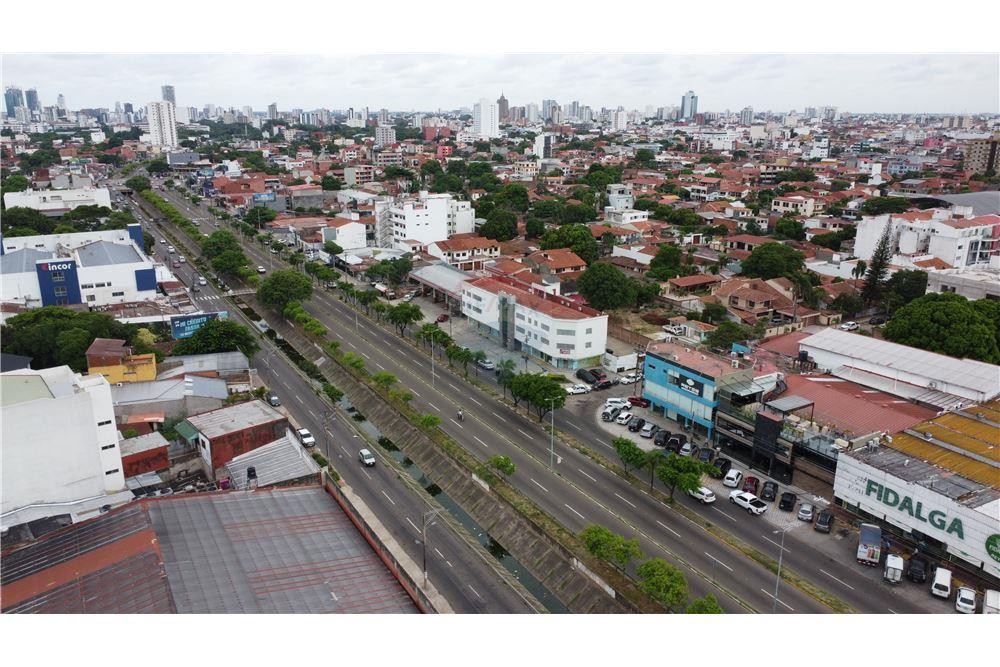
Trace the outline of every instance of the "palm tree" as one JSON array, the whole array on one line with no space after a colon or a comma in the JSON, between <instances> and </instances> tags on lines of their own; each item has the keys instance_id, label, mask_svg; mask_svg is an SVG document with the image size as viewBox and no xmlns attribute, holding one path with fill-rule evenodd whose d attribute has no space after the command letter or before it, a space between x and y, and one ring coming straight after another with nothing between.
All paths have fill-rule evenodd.
<instances>
[{"instance_id":1,"label":"palm tree","mask_svg":"<svg viewBox=\"0 0 1000 667\"><path fill-rule=\"evenodd\" d=\"M516 362L511 359L502 359L497 365L496 372L497 370L498 381L502 388L504 397L506 396L506 392L511 378L515 376L516 370Z\"/></svg>"},{"instance_id":2,"label":"palm tree","mask_svg":"<svg viewBox=\"0 0 1000 667\"><path fill-rule=\"evenodd\" d=\"M852 275L854 279L860 279L866 273L867 269L867 262L863 260L858 260L855 267L852 271Z\"/></svg>"},{"instance_id":3,"label":"palm tree","mask_svg":"<svg viewBox=\"0 0 1000 667\"><path fill-rule=\"evenodd\" d=\"M656 469L665 458L665 451L657 449L645 453L645 459L642 466L650 469L650 490L652 490L654 477Z\"/></svg>"},{"instance_id":4,"label":"palm tree","mask_svg":"<svg viewBox=\"0 0 1000 667\"><path fill-rule=\"evenodd\" d=\"M484 362L488 359L488 355L482 350L477 350L471 353L471 359L476 365L476 373L478 377L478 370L480 362Z\"/></svg>"}]
</instances>

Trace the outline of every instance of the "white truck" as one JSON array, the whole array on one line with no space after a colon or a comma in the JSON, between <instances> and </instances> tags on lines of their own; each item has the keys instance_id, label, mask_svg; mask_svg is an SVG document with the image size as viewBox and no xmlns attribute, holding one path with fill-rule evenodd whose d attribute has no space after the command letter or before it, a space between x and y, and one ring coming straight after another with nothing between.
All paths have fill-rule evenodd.
<instances>
[{"instance_id":1,"label":"white truck","mask_svg":"<svg viewBox=\"0 0 1000 667\"><path fill-rule=\"evenodd\" d=\"M735 490L730 493L730 502L731 502L745 509L750 513L756 515L760 515L767 511L767 505L751 493Z\"/></svg>"},{"instance_id":2,"label":"white truck","mask_svg":"<svg viewBox=\"0 0 1000 667\"><path fill-rule=\"evenodd\" d=\"M885 569L884 567L883 580L890 584L898 584L902 579L905 563L901 556L890 554L886 558Z\"/></svg>"},{"instance_id":3,"label":"white truck","mask_svg":"<svg viewBox=\"0 0 1000 667\"><path fill-rule=\"evenodd\" d=\"M881 537L881 527L872 524L862 523L860 526L859 542L857 550L857 560L860 564L876 567L880 564L882 535Z\"/></svg>"}]
</instances>

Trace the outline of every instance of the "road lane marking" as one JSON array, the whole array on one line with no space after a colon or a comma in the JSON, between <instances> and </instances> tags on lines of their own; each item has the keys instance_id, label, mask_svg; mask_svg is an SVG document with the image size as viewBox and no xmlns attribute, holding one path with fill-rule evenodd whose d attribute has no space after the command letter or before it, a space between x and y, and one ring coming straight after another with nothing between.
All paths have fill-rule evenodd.
<instances>
[{"instance_id":1,"label":"road lane marking","mask_svg":"<svg viewBox=\"0 0 1000 667\"><path fill-rule=\"evenodd\" d=\"M342 451L349 456L350 456L350 451L349 453L347 449L342 446L341 447Z\"/></svg>"},{"instance_id":2,"label":"road lane marking","mask_svg":"<svg viewBox=\"0 0 1000 667\"><path fill-rule=\"evenodd\" d=\"M565 508L566 507L575 514L581 518L581 519L586 520L586 519L583 515L578 512L573 508L567 504L564 503Z\"/></svg>"},{"instance_id":3,"label":"road lane marking","mask_svg":"<svg viewBox=\"0 0 1000 667\"><path fill-rule=\"evenodd\" d=\"M594 482L596 483L597 482L596 478L593 477L581 469L578 468L578 471L582 474L590 479Z\"/></svg>"},{"instance_id":4,"label":"road lane marking","mask_svg":"<svg viewBox=\"0 0 1000 667\"><path fill-rule=\"evenodd\" d=\"M707 552L704 552L707 557L708 557L731 572L733 572L733 568L730 567L717 558Z\"/></svg>"},{"instance_id":5,"label":"road lane marking","mask_svg":"<svg viewBox=\"0 0 1000 667\"><path fill-rule=\"evenodd\" d=\"M438 555L439 557L443 559L445 558L443 554L435 546L434 550Z\"/></svg>"},{"instance_id":6,"label":"road lane marking","mask_svg":"<svg viewBox=\"0 0 1000 667\"><path fill-rule=\"evenodd\" d=\"M717 512L721 514L726 518L734 522L738 522L737 519L729 515L723 511L717 508L713 507L712 509Z\"/></svg>"},{"instance_id":7,"label":"road lane marking","mask_svg":"<svg viewBox=\"0 0 1000 667\"><path fill-rule=\"evenodd\" d=\"M791 611L795 611L792 607L783 601L778 597L777 602L781 604ZM774 599L774 595L765 590L761 588L760 590L768 596Z\"/></svg>"},{"instance_id":8,"label":"road lane marking","mask_svg":"<svg viewBox=\"0 0 1000 667\"><path fill-rule=\"evenodd\" d=\"M381 363L375 362L375 365L379 367L380 369L385 370L385 367L380 364Z\"/></svg>"},{"instance_id":9,"label":"road lane marking","mask_svg":"<svg viewBox=\"0 0 1000 667\"><path fill-rule=\"evenodd\" d=\"M620 495L616 492L613 494L629 505L634 508L638 507L630 501Z\"/></svg>"},{"instance_id":10,"label":"road lane marking","mask_svg":"<svg viewBox=\"0 0 1000 667\"><path fill-rule=\"evenodd\" d=\"M305 406L305 404L302 400L298 394L294 394L294 396L298 402L304 406Z\"/></svg>"},{"instance_id":11,"label":"road lane marking","mask_svg":"<svg viewBox=\"0 0 1000 667\"><path fill-rule=\"evenodd\" d=\"M473 399L470 395L468 398L473 402L481 407L483 406L483 404L474 398Z\"/></svg>"},{"instance_id":12,"label":"road lane marking","mask_svg":"<svg viewBox=\"0 0 1000 667\"><path fill-rule=\"evenodd\" d=\"M658 520L655 522L665 529L669 531L679 538L682 536L678 533L678 532L671 528L667 526Z\"/></svg>"},{"instance_id":13,"label":"road lane marking","mask_svg":"<svg viewBox=\"0 0 1000 667\"><path fill-rule=\"evenodd\" d=\"M406 517L407 523L408 521L419 534L420 530L412 521L409 517Z\"/></svg>"},{"instance_id":14,"label":"road lane marking","mask_svg":"<svg viewBox=\"0 0 1000 667\"><path fill-rule=\"evenodd\" d=\"M477 436L474 436L474 439L484 446L485 448L489 448L489 446Z\"/></svg>"},{"instance_id":15,"label":"road lane marking","mask_svg":"<svg viewBox=\"0 0 1000 667\"><path fill-rule=\"evenodd\" d=\"M419 393L412 389L407 390L416 397L420 397Z\"/></svg>"},{"instance_id":16,"label":"road lane marking","mask_svg":"<svg viewBox=\"0 0 1000 667\"><path fill-rule=\"evenodd\" d=\"M496 417L500 419L504 419L504 417L503 417L495 412L496 411L492 411L492 414Z\"/></svg>"},{"instance_id":17,"label":"road lane marking","mask_svg":"<svg viewBox=\"0 0 1000 667\"><path fill-rule=\"evenodd\" d=\"M362 469L363 474L370 480L373 480L373 478L367 471L363 470Z\"/></svg>"},{"instance_id":18,"label":"road lane marking","mask_svg":"<svg viewBox=\"0 0 1000 667\"><path fill-rule=\"evenodd\" d=\"M453 384L449 382L448 381L449 386L451 386L455 391L459 391L460 392L461 390Z\"/></svg>"},{"instance_id":19,"label":"road lane marking","mask_svg":"<svg viewBox=\"0 0 1000 667\"><path fill-rule=\"evenodd\" d=\"M761 537L776 546L788 553L791 553L789 549L786 548L781 546L778 542L774 542L774 541L767 537L762 535Z\"/></svg>"},{"instance_id":20,"label":"road lane marking","mask_svg":"<svg viewBox=\"0 0 1000 667\"><path fill-rule=\"evenodd\" d=\"M432 403L428 403L429 406L435 410L440 411L440 409Z\"/></svg>"},{"instance_id":21,"label":"road lane marking","mask_svg":"<svg viewBox=\"0 0 1000 667\"><path fill-rule=\"evenodd\" d=\"M388 495L385 491L380 489L380 492L385 496L387 500L394 505L396 505L396 504Z\"/></svg>"},{"instance_id":22,"label":"road lane marking","mask_svg":"<svg viewBox=\"0 0 1000 667\"><path fill-rule=\"evenodd\" d=\"M348 340L349 341L344 341L351 347L355 349L357 349L355 345Z\"/></svg>"},{"instance_id":23,"label":"road lane marking","mask_svg":"<svg viewBox=\"0 0 1000 667\"><path fill-rule=\"evenodd\" d=\"M530 439L532 436L529 434L520 429L517 429L521 434Z\"/></svg>"},{"instance_id":24,"label":"road lane marking","mask_svg":"<svg viewBox=\"0 0 1000 667\"><path fill-rule=\"evenodd\" d=\"M454 419L450 419L452 422L461 428L464 428L464 426L460 423Z\"/></svg>"},{"instance_id":25,"label":"road lane marking","mask_svg":"<svg viewBox=\"0 0 1000 667\"><path fill-rule=\"evenodd\" d=\"M819 571L834 580L852 590L854 590L854 587L850 585L833 575L829 573L822 569L819 569Z\"/></svg>"},{"instance_id":26,"label":"road lane marking","mask_svg":"<svg viewBox=\"0 0 1000 667\"><path fill-rule=\"evenodd\" d=\"M893 614L897 614L899 613L895 611L890 608L887 608L888 611Z\"/></svg>"},{"instance_id":27,"label":"road lane marking","mask_svg":"<svg viewBox=\"0 0 1000 667\"><path fill-rule=\"evenodd\" d=\"M549 493L548 489L547 489L535 480L533 478L529 478L529 480L544 491L544 492Z\"/></svg>"},{"instance_id":28,"label":"road lane marking","mask_svg":"<svg viewBox=\"0 0 1000 667\"><path fill-rule=\"evenodd\" d=\"M580 428L575 424L571 422L569 422L569 426L574 429L582 432L582 429Z\"/></svg>"},{"instance_id":29,"label":"road lane marking","mask_svg":"<svg viewBox=\"0 0 1000 667\"><path fill-rule=\"evenodd\" d=\"M481 599L483 599L481 595L478 592L471 584L467 584L470 589L475 593L475 595Z\"/></svg>"}]
</instances>

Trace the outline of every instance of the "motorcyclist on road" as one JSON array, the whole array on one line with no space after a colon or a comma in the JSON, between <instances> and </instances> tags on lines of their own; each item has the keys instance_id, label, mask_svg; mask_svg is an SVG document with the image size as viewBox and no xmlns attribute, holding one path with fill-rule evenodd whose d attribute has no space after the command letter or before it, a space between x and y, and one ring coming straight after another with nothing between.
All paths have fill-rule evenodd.
<instances>
[{"instance_id":1,"label":"motorcyclist on road","mask_svg":"<svg viewBox=\"0 0 1000 667\"><path fill-rule=\"evenodd\" d=\"M464 418L463 412L460 408L457 413L457 416L459 421L463 421L463 416Z\"/></svg>"}]
</instances>

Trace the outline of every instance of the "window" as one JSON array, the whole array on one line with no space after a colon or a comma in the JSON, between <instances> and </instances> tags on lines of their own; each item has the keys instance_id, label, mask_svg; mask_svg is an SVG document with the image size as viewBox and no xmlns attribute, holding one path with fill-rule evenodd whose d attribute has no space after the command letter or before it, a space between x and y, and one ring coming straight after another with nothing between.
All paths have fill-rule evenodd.
<instances>
[{"instance_id":1,"label":"window","mask_svg":"<svg viewBox=\"0 0 1000 667\"><path fill-rule=\"evenodd\" d=\"M586 334L592 334L593 330L592 328L587 328L586 330Z\"/></svg>"},{"instance_id":2,"label":"window","mask_svg":"<svg viewBox=\"0 0 1000 667\"><path fill-rule=\"evenodd\" d=\"M101 447L102 451L110 449L113 449L115 446L115 444L110 444L112 445L106 445Z\"/></svg>"},{"instance_id":3,"label":"window","mask_svg":"<svg viewBox=\"0 0 1000 667\"><path fill-rule=\"evenodd\" d=\"M97 423L98 427L108 425L112 423L112 420L105 420Z\"/></svg>"},{"instance_id":4,"label":"window","mask_svg":"<svg viewBox=\"0 0 1000 667\"><path fill-rule=\"evenodd\" d=\"M120 297L124 296L124 291L120 291L118 292L113 292L112 295L114 297Z\"/></svg>"},{"instance_id":5,"label":"window","mask_svg":"<svg viewBox=\"0 0 1000 667\"><path fill-rule=\"evenodd\" d=\"M110 475L118 473L121 470L117 468L105 472L106 475Z\"/></svg>"},{"instance_id":6,"label":"window","mask_svg":"<svg viewBox=\"0 0 1000 667\"><path fill-rule=\"evenodd\" d=\"M573 330L569 329L557 329L556 334L560 336L572 336L573 334ZM588 333L590 333L590 330L588 330Z\"/></svg>"},{"instance_id":7,"label":"window","mask_svg":"<svg viewBox=\"0 0 1000 667\"><path fill-rule=\"evenodd\" d=\"M54 288L53 293L55 297L63 297L67 296L67 288L64 286L59 286Z\"/></svg>"},{"instance_id":8,"label":"window","mask_svg":"<svg viewBox=\"0 0 1000 667\"><path fill-rule=\"evenodd\" d=\"M544 331L549 331L550 329L549 325L543 324L541 324L541 329Z\"/></svg>"},{"instance_id":9,"label":"window","mask_svg":"<svg viewBox=\"0 0 1000 667\"><path fill-rule=\"evenodd\" d=\"M541 343L547 345L549 344L549 340L547 338L543 337L541 338L540 339Z\"/></svg>"},{"instance_id":10,"label":"window","mask_svg":"<svg viewBox=\"0 0 1000 667\"><path fill-rule=\"evenodd\" d=\"M95 302L96 300L96 295L90 294L92 295L87 295L86 299L87 299L88 302Z\"/></svg>"},{"instance_id":11,"label":"window","mask_svg":"<svg viewBox=\"0 0 1000 667\"><path fill-rule=\"evenodd\" d=\"M522 335L525 331L524 327L518 326L516 326L515 329L517 333L522 333Z\"/></svg>"},{"instance_id":12,"label":"window","mask_svg":"<svg viewBox=\"0 0 1000 667\"><path fill-rule=\"evenodd\" d=\"M585 347L586 348L590 348L592 347L592 343L590 342L586 342Z\"/></svg>"},{"instance_id":13,"label":"window","mask_svg":"<svg viewBox=\"0 0 1000 667\"><path fill-rule=\"evenodd\" d=\"M50 278L52 282L65 282L65 276L64 272L60 271L50 271Z\"/></svg>"},{"instance_id":14,"label":"window","mask_svg":"<svg viewBox=\"0 0 1000 667\"><path fill-rule=\"evenodd\" d=\"M94 288L94 284L83 284L79 287L81 287L81 289L90 289Z\"/></svg>"},{"instance_id":15,"label":"window","mask_svg":"<svg viewBox=\"0 0 1000 667\"><path fill-rule=\"evenodd\" d=\"M516 313L515 317L519 320L524 320L526 319L524 315L521 313Z\"/></svg>"}]
</instances>

